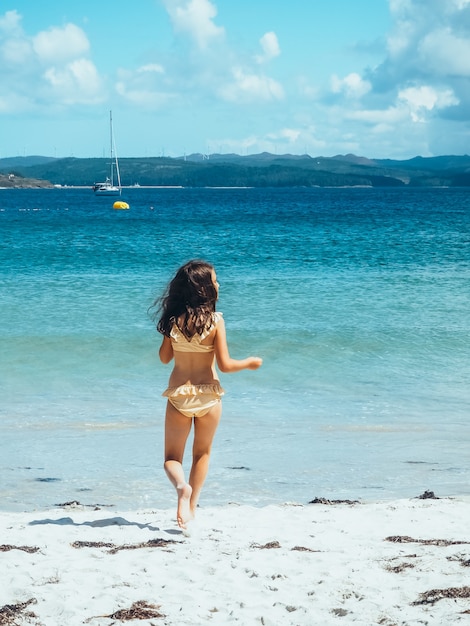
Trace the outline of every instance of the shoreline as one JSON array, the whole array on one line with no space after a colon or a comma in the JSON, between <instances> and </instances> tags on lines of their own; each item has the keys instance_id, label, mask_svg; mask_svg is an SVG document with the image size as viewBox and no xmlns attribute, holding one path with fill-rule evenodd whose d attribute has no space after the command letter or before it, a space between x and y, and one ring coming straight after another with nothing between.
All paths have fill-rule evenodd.
<instances>
[{"instance_id":1,"label":"shoreline","mask_svg":"<svg viewBox=\"0 0 470 626\"><path fill-rule=\"evenodd\" d=\"M0 617L6 606L21 616L34 613L33 624L47 626L70 626L86 623L102 626L129 619L152 620L146 623L181 626L205 623L276 626L297 626L336 623L340 617L342 624L425 624L439 626L461 623L470 611L470 496L359 503L277 504L259 508L233 503L225 506L201 508L186 535L175 525L175 509L113 510L76 503L24 513L0 512L0 580Z\"/></svg>"}]
</instances>

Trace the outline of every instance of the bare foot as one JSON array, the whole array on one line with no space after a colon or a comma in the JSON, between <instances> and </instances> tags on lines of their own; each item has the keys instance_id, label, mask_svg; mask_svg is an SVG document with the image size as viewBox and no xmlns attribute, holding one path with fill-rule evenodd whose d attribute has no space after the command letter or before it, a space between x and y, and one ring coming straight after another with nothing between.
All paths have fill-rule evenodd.
<instances>
[{"instance_id":1,"label":"bare foot","mask_svg":"<svg viewBox=\"0 0 470 626\"><path fill-rule=\"evenodd\" d=\"M185 529L188 522L192 520L193 518L190 507L190 500L192 492L192 487L188 483L184 483L179 487L177 487L178 500L177 515L177 523L180 528Z\"/></svg>"}]
</instances>

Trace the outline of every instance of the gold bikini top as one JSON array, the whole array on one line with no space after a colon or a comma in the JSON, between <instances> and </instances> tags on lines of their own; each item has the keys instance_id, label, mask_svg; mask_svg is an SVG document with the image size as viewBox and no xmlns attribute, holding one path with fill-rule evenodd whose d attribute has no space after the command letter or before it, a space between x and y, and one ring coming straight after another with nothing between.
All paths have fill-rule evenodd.
<instances>
[{"instance_id":1,"label":"gold bikini top","mask_svg":"<svg viewBox=\"0 0 470 626\"><path fill-rule=\"evenodd\" d=\"M214 351L214 344L203 344L201 343L213 330L224 314L216 311L213 315L213 321L209 328L204 331L202 335L196 334L189 340L175 324L173 326L170 332L170 336L173 349L176 352L210 353Z\"/></svg>"}]
</instances>

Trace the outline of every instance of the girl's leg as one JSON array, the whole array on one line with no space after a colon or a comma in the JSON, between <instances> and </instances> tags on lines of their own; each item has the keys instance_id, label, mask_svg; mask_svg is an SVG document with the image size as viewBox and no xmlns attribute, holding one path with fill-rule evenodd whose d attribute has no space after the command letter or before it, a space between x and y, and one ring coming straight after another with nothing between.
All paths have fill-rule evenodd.
<instances>
[{"instance_id":1,"label":"girl's leg","mask_svg":"<svg viewBox=\"0 0 470 626\"><path fill-rule=\"evenodd\" d=\"M192 488L192 494L190 500L190 508L193 518L195 513L201 491L208 472L210 454L213 440L216 430L220 420L222 409L222 404L220 401L216 406L203 416L194 418L194 429L193 458L189 481Z\"/></svg>"},{"instance_id":2,"label":"girl's leg","mask_svg":"<svg viewBox=\"0 0 470 626\"><path fill-rule=\"evenodd\" d=\"M165 423L165 460L164 467L168 477L175 488L178 496L177 519L177 523L181 528L185 528L186 523L192 518L190 507L190 499L192 490L190 484L186 483L182 464L186 442L190 432L192 424L192 419L184 416L168 402L167 405Z\"/></svg>"}]
</instances>

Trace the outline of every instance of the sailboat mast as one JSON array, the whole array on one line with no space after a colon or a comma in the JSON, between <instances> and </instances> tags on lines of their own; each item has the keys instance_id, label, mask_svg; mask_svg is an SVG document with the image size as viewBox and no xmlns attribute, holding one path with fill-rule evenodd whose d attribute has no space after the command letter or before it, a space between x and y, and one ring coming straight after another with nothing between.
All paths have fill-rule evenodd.
<instances>
[{"instance_id":1,"label":"sailboat mast","mask_svg":"<svg viewBox=\"0 0 470 626\"><path fill-rule=\"evenodd\" d=\"M110 157L109 170L110 175L106 176L106 180L104 182L94 183L93 189L96 194L103 195L121 195L121 184L119 167L115 144L113 129L113 123L112 112L110 109L109 113L110 135ZM118 183L118 188L114 184L114 167L116 171Z\"/></svg>"},{"instance_id":2,"label":"sailboat mast","mask_svg":"<svg viewBox=\"0 0 470 626\"><path fill-rule=\"evenodd\" d=\"M119 167L114 137L112 117L112 112L110 109L110 129L111 151L111 185L114 185L113 177L113 173L114 167L116 168L117 180L117 184L119 188L119 194L121 191L121 184Z\"/></svg>"},{"instance_id":3,"label":"sailboat mast","mask_svg":"<svg viewBox=\"0 0 470 626\"><path fill-rule=\"evenodd\" d=\"M111 109L109 113L110 119L110 157L111 161L110 168L110 181L112 187L114 184L114 179L113 175L114 167L114 146L113 129L112 116L112 112Z\"/></svg>"}]
</instances>

